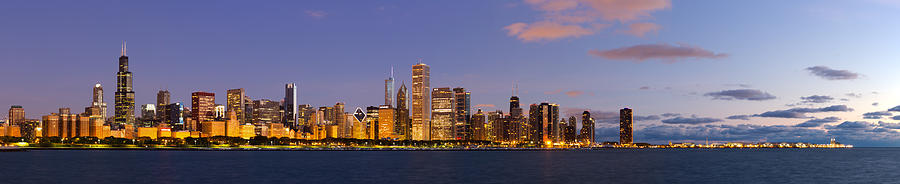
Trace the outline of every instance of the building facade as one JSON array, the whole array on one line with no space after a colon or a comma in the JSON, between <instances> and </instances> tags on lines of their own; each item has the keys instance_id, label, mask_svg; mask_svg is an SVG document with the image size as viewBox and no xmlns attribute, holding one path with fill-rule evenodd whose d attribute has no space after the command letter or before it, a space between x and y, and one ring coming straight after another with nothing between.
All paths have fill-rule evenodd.
<instances>
[{"instance_id":1,"label":"building facade","mask_svg":"<svg viewBox=\"0 0 900 184\"><path fill-rule=\"evenodd\" d=\"M471 107L471 93L465 90L464 88L459 87L453 89L454 97L454 107L455 119L453 127L454 129L455 139L460 140L472 140L472 136L473 132L471 122L470 123L471 113L470 109Z\"/></svg>"},{"instance_id":2,"label":"building facade","mask_svg":"<svg viewBox=\"0 0 900 184\"><path fill-rule=\"evenodd\" d=\"M451 89L446 87L444 88L433 88L431 96L432 96L431 125L430 134L431 140L455 140L456 138L454 128L456 116L455 109L456 102L454 93Z\"/></svg>"},{"instance_id":3,"label":"building facade","mask_svg":"<svg viewBox=\"0 0 900 184\"><path fill-rule=\"evenodd\" d=\"M215 94L208 92L192 92L192 99L191 116L194 121L201 122L211 121L215 120L215 115L214 113L216 104L215 101Z\"/></svg>"},{"instance_id":4,"label":"building facade","mask_svg":"<svg viewBox=\"0 0 900 184\"><path fill-rule=\"evenodd\" d=\"M411 103L411 124L412 140L431 140L430 132L431 128L430 124L431 120L431 98L430 77L430 67L422 62L412 66L412 80Z\"/></svg>"},{"instance_id":5,"label":"building facade","mask_svg":"<svg viewBox=\"0 0 900 184\"><path fill-rule=\"evenodd\" d=\"M133 125L135 121L135 113L134 115L135 107L135 94L133 90L133 84L132 82L133 76L129 69L129 61L126 52L126 47L123 42L122 52L119 58L119 63L117 75L117 86L115 94L115 122L119 128L122 125L129 124Z\"/></svg>"},{"instance_id":6,"label":"building facade","mask_svg":"<svg viewBox=\"0 0 900 184\"><path fill-rule=\"evenodd\" d=\"M619 131L620 137L619 143L624 145L633 143L633 110L628 108L624 108L620 110L620 127Z\"/></svg>"}]
</instances>

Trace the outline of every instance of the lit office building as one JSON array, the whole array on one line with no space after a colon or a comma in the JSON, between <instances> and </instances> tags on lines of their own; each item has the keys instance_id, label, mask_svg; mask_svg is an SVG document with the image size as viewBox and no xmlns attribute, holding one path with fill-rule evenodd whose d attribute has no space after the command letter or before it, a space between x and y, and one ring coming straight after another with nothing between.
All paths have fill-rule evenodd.
<instances>
[{"instance_id":1,"label":"lit office building","mask_svg":"<svg viewBox=\"0 0 900 184\"><path fill-rule=\"evenodd\" d=\"M411 123L408 100L408 91L406 87L404 81L401 85L398 91L396 101L396 114L395 121L396 123L394 132L398 137L398 139L405 140L411 140Z\"/></svg>"},{"instance_id":2,"label":"lit office building","mask_svg":"<svg viewBox=\"0 0 900 184\"><path fill-rule=\"evenodd\" d=\"M456 113L454 113L455 109L455 97L453 91L449 88L434 88L432 94L431 131L431 140L455 140L456 137L454 131Z\"/></svg>"},{"instance_id":3,"label":"lit office building","mask_svg":"<svg viewBox=\"0 0 900 184\"><path fill-rule=\"evenodd\" d=\"M628 108L624 108L620 110L620 127L619 131L620 137L619 143L624 145L627 144L632 144L633 142L633 110Z\"/></svg>"},{"instance_id":4,"label":"lit office building","mask_svg":"<svg viewBox=\"0 0 900 184\"><path fill-rule=\"evenodd\" d=\"M378 116L377 131L378 139L397 139L399 138L395 131L395 127L396 123L395 109L388 105L379 105Z\"/></svg>"},{"instance_id":5,"label":"lit office building","mask_svg":"<svg viewBox=\"0 0 900 184\"><path fill-rule=\"evenodd\" d=\"M215 120L214 116L215 106L215 94L208 92L193 92L192 97L191 118L195 121L200 122L211 121Z\"/></svg>"},{"instance_id":6,"label":"lit office building","mask_svg":"<svg viewBox=\"0 0 900 184\"><path fill-rule=\"evenodd\" d=\"M8 112L8 115L7 124L11 126L14 125L18 125L22 124L26 121L25 116L25 112L23 107L18 105L15 105L11 106Z\"/></svg>"},{"instance_id":7,"label":"lit office building","mask_svg":"<svg viewBox=\"0 0 900 184\"><path fill-rule=\"evenodd\" d=\"M470 108L471 104L471 94L463 88L454 88L453 90L455 103L454 106L455 115L454 129L455 139L460 140L471 140L473 132L472 127L470 120L471 114Z\"/></svg>"},{"instance_id":8,"label":"lit office building","mask_svg":"<svg viewBox=\"0 0 900 184\"><path fill-rule=\"evenodd\" d=\"M252 109L253 111L252 116L253 118L251 123L258 125L274 122L281 120L279 110L282 105L277 102L266 99L261 99L253 101Z\"/></svg>"},{"instance_id":9,"label":"lit office building","mask_svg":"<svg viewBox=\"0 0 900 184\"><path fill-rule=\"evenodd\" d=\"M127 124L133 125L135 120L134 110L135 112L135 94L133 90L133 85L132 81L133 77L131 72L129 70L129 61L126 52L126 47L123 42L122 52L119 58L119 63L117 75L117 88L115 94L115 123L119 126Z\"/></svg>"},{"instance_id":10,"label":"lit office building","mask_svg":"<svg viewBox=\"0 0 900 184\"><path fill-rule=\"evenodd\" d=\"M227 90L227 104L226 102L227 107L226 110L228 111L235 112L238 119L237 120L241 123L248 123L245 119L246 116L245 111L249 105L247 102L245 91L242 87L237 89L231 89Z\"/></svg>"},{"instance_id":11,"label":"lit office building","mask_svg":"<svg viewBox=\"0 0 900 184\"><path fill-rule=\"evenodd\" d=\"M297 103L298 101L297 91L295 83L289 83L285 85L285 95L282 108L284 112L283 120L282 121L286 127L294 128L298 126L296 125L298 116L297 117L298 109Z\"/></svg>"},{"instance_id":12,"label":"lit office building","mask_svg":"<svg viewBox=\"0 0 900 184\"><path fill-rule=\"evenodd\" d=\"M233 111L228 111L228 119L226 120L225 127L226 132L225 135L229 137L241 137L241 128L240 117Z\"/></svg>"},{"instance_id":13,"label":"lit office building","mask_svg":"<svg viewBox=\"0 0 900 184\"><path fill-rule=\"evenodd\" d=\"M107 105L104 101L103 94L104 96L103 89L103 88L100 83L96 83L94 87L92 93L92 102L91 107L95 107L99 114L90 114L96 116L102 119L106 119L107 115Z\"/></svg>"},{"instance_id":14,"label":"lit office building","mask_svg":"<svg viewBox=\"0 0 900 184\"><path fill-rule=\"evenodd\" d=\"M164 122L170 118L168 117L169 113L168 112L172 109L168 109L168 105L170 104L170 92L166 90L159 90L157 94L157 99L156 103L157 107L157 117L160 121Z\"/></svg>"},{"instance_id":15,"label":"lit office building","mask_svg":"<svg viewBox=\"0 0 900 184\"><path fill-rule=\"evenodd\" d=\"M533 130L529 132L534 133L531 139L538 139L542 143L550 143L559 142L560 138L559 115L559 107L557 104L545 103L538 104L532 104L530 107L529 121Z\"/></svg>"},{"instance_id":16,"label":"lit office building","mask_svg":"<svg viewBox=\"0 0 900 184\"><path fill-rule=\"evenodd\" d=\"M381 117L379 113L380 111L379 107L370 106L365 109L367 117L365 120L366 122L367 131L366 135L367 139L380 139L379 134L379 121L380 117Z\"/></svg>"},{"instance_id":17,"label":"lit office building","mask_svg":"<svg viewBox=\"0 0 900 184\"><path fill-rule=\"evenodd\" d=\"M562 121L560 127L562 128L562 133L563 141L566 143L574 143L576 142L577 134L577 130L576 125L577 127L577 121L575 116L571 116L568 120L564 125L562 123L565 122L565 119Z\"/></svg>"},{"instance_id":18,"label":"lit office building","mask_svg":"<svg viewBox=\"0 0 900 184\"><path fill-rule=\"evenodd\" d=\"M473 132L473 136L472 139L474 140L478 140L482 141L487 140L487 133L488 135L486 124L486 116L482 110L478 109L476 113L472 115L470 120Z\"/></svg>"},{"instance_id":19,"label":"lit office building","mask_svg":"<svg viewBox=\"0 0 900 184\"><path fill-rule=\"evenodd\" d=\"M595 129L594 120L591 116L590 112L585 110L582 114L582 128L580 132L580 136L582 144L592 144L594 141L595 135Z\"/></svg>"},{"instance_id":20,"label":"lit office building","mask_svg":"<svg viewBox=\"0 0 900 184\"><path fill-rule=\"evenodd\" d=\"M411 108L411 131L413 140L431 140L430 132L431 126L430 127L431 110L431 98L430 96L432 91L430 87L430 67L420 61L420 63L412 66L412 77Z\"/></svg>"}]
</instances>

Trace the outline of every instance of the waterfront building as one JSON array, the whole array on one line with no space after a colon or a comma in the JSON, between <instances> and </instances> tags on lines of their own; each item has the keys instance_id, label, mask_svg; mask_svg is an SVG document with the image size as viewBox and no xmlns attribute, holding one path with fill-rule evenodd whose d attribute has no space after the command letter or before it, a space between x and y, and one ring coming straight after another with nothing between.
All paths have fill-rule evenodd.
<instances>
[{"instance_id":1,"label":"waterfront building","mask_svg":"<svg viewBox=\"0 0 900 184\"><path fill-rule=\"evenodd\" d=\"M561 127L563 131L563 141L566 143L576 143L577 133L576 129L577 131L576 125L577 127L577 121L575 116L571 116L568 120L568 122L563 125L563 123L565 120L561 122L560 128Z\"/></svg>"},{"instance_id":2,"label":"waterfront building","mask_svg":"<svg viewBox=\"0 0 900 184\"><path fill-rule=\"evenodd\" d=\"M430 132L431 128L430 124L431 120L431 93L432 91L430 87L430 67L420 61L418 64L412 66L412 75L411 110L411 131L413 140L431 140Z\"/></svg>"},{"instance_id":3,"label":"waterfront building","mask_svg":"<svg viewBox=\"0 0 900 184\"><path fill-rule=\"evenodd\" d=\"M633 110L628 108L624 108L620 110L620 127L619 131L620 137L619 144L625 145L632 144L633 142Z\"/></svg>"},{"instance_id":4,"label":"waterfront building","mask_svg":"<svg viewBox=\"0 0 900 184\"><path fill-rule=\"evenodd\" d=\"M245 119L247 115L245 110L250 106L246 101L250 99L245 99L246 96L245 91L242 87L237 89L231 89L227 90L227 95L226 111L230 111L236 113L237 121L241 123L248 123Z\"/></svg>"},{"instance_id":5,"label":"waterfront building","mask_svg":"<svg viewBox=\"0 0 900 184\"><path fill-rule=\"evenodd\" d=\"M346 121L348 120L347 115L351 115L350 114L345 112L344 107L345 107L344 103L340 102L337 102L333 107L333 121L335 125L338 125L338 137L341 138L345 137L349 137L351 136L351 132L352 122L354 121Z\"/></svg>"},{"instance_id":6,"label":"waterfront building","mask_svg":"<svg viewBox=\"0 0 900 184\"><path fill-rule=\"evenodd\" d=\"M399 139L399 138L395 131L396 120L395 111L396 110L389 105L382 105L378 107L378 116L377 131L378 139Z\"/></svg>"},{"instance_id":7,"label":"waterfront building","mask_svg":"<svg viewBox=\"0 0 900 184\"><path fill-rule=\"evenodd\" d=\"M286 127L296 128L297 118L298 108L297 104L298 100L297 90L295 84L296 83L289 83L285 85L285 95L282 108L284 112L283 120L282 121Z\"/></svg>"},{"instance_id":8,"label":"waterfront building","mask_svg":"<svg viewBox=\"0 0 900 184\"><path fill-rule=\"evenodd\" d=\"M595 135L595 123L589 111L584 111L582 114L582 128L580 132L581 142L584 144L592 144L595 140L594 141Z\"/></svg>"},{"instance_id":9,"label":"waterfront building","mask_svg":"<svg viewBox=\"0 0 900 184\"><path fill-rule=\"evenodd\" d=\"M159 137L158 134L158 128L156 127L141 127L137 128L137 136L138 138L143 137L147 137L151 139L156 139Z\"/></svg>"},{"instance_id":10,"label":"waterfront building","mask_svg":"<svg viewBox=\"0 0 900 184\"><path fill-rule=\"evenodd\" d=\"M381 108L373 106L367 106L365 112L366 110L366 118L365 118L367 130L367 139L380 139L379 134L381 133L379 128L380 122L379 123L380 117L381 117L379 113Z\"/></svg>"},{"instance_id":11,"label":"waterfront building","mask_svg":"<svg viewBox=\"0 0 900 184\"><path fill-rule=\"evenodd\" d=\"M486 134L486 140L499 142L502 141L501 138L505 137L506 131L503 127L503 122L501 121L504 116L503 112L500 110L495 111L487 113L487 121L485 130Z\"/></svg>"},{"instance_id":12,"label":"waterfront building","mask_svg":"<svg viewBox=\"0 0 900 184\"><path fill-rule=\"evenodd\" d=\"M19 105L12 105L9 110L8 113L7 125L18 125L22 124L26 121L25 116L25 111L23 107Z\"/></svg>"},{"instance_id":13,"label":"waterfront building","mask_svg":"<svg viewBox=\"0 0 900 184\"><path fill-rule=\"evenodd\" d=\"M280 114L279 110L282 105L277 102L266 99L261 99L253 101L252 114L253 119L250 123L259 125L263 124L282 120Z\"/></svg>"},{"instance_id":14,"label":"waterfront building","mask_svg":"<svg viewBox=\"0 0 900 184\"><path fill-rule=\"evenodd\" d=\"M228 111L228 118L226 121L225 127L226 131L225 135L229 137L240 137L241 135L241 128L240 117L238 116L237 115L235 111Z\"/></svg>"},{"instance_id":15,"label":"waterfront building","mask_svg":"<svg viewBox=\"0 0 900 184\"><path fill-rule=\"evenodd\" d=\"M560 138L559 117L559 107L557 104L545 103L547 102L539 104L534 104L530 105L529 120L532 129L532 139L536 141L547 144L550 143L559 142Z\"/></svg>"},{"instance_id":16,"label":"waterfront building","mask_svg":"<svg viewBox=\"0 0 900 184\"><path fill-rule=\"evenodd\" d=\"M459 87L453 89L455 103L454 106L455 119L453 127L454 129L455 139L460 140L472 140L472 136L473 132L471 123L470 119L471 117L471 113L470 109L471 105L471 94L463 88Z\"/></svg>"},{"instance_id":17,"label":"waterfront building","mask_svg":"<svg viewBox=\"0 0 900 184\"><path fill-rule=\"evenodd\" d=\"M215 106L215 94L208 92L199 92L192 92L192 99L191 116L194 121L200 122L213 121L215 120L214 116Z\"/></svg>"},{"instance_id":18,"label":"waterfront building","mask_svg":"<svg viewBox=\"0 0 900 184\"><path fill-rule=\"evenodd\" d=\"M451 88L434 88L432 94L431 127L430 134L431 140L455 140L456 137L454 131L455 119L456 113L454 113L455 109L455 97Z\"/></svg>"},{"instance_id":19,"label":"waterfront building","mask_svg":"<svg viewBox=\"0 0 900 184\"><path fill-rule=\"evenodd\" d=\"M225 136L226 134L226 122L222 121L201 121L201 132L202 132L201 136L204 137Z\"/></svg>"},{"instance_id":20,"label":"waterfront building","mask_svg":"<svg viewBox=\"0 0 900 184\"><path fill-rule=\"evenodd\" d=\"M94 87L93 86L92 96L92 100L91 107L92 107L96 108L97 114L92 113L91 115L97 116L98 117L102 119L106 119L107 115L107 103L105 102L103 96L104 98L103 88L100 83L96 83Z\"/></svg>"},{"instance_id":21,"label":"waterfront building","mask_svg":"<svg viewBox=\"0 0 900 184\"><path fill-rule=\"evenodd\" d=\"M251 138L256 136L255 130L255 126L251 124L245 124L241 125L240 137L246 139L251 139Z\"/></svg>"},{"instance_id":22,"label":"waterfront building","mask_svg":"<svg viewBox=\"0 0 900 184\"><path fill-rule=\"evenodd\" d=\"M398 139L405 140L411 140L411 121L409 109L408 91L404 82L403 81L397 93L395 113L395 121L396 123L394 132L398 137Z\"/></svg>"},{"instance_id":23,"label":"waterfront building","mask_svg":"<svg viewBox=\"0 0 900 184\"><path fill-rule=\"evenodd\" d=\"M485 141L489 140L487 138L488 133L486 125L486 116L482 110L483 109L478 109L476 113L470 117L473 133L473 140Z\"/></svg>"},{"instance_id":24,"label":"waterfront building","mask_svg":"<svg viewBox=\"0 0 900 184\"><path fill-rule=\"evenodd\" d=\"M115 94L115 115L114 122L119 126L126 124L134 124L135 120L134 112L135 110L135 94L133 90L133 76L129 69L129 61L126 52L127 51L125 43L123 43L121 56L119 58L119 63L117 75L117 86Z\"/></svg>"}]
</instances>

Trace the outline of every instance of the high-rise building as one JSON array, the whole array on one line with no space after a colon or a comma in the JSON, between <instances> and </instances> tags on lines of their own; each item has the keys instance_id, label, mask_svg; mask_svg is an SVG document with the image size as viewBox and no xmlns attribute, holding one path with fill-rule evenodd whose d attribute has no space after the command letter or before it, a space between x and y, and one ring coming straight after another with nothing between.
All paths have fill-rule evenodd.
<instances>
[{"instance_id":1,"label":"high-rise building","mask_svg":"<svg viewBox=\"0 0 900 184\"><path fill-rule=\"evenodd\" d=\"M566 120L561 121L562 134L563 140L566 143L576 143L577 133L576 129L577 131L576 125L577 127L577 121L575 116L571 116L565 124L563 126L563 122Z\"/></svg>"},{"instance_id":2,"label":"high-rise building","mask_svg":"<svg viewBox=\"0 0 900 184\"><path fill-rule=\"evenodd\" d=\"M431 103L432 101L431 124L431 130L430 134L431 140L455 140L456 136L454 131L455 119L456 115L455 110L455 97L453 91L449 88L434 88L432 94Z\"/></svg>"},{"instance_id":3,"label":"high-rise building","mask_svg":"<svg viewBox=\"0 0 900 184\"><path fill-rule=\"evenodd\" d=\"M455 121L453 126L456 140L471 140L473 132L471 123L470 121L471 113L470 109L471 105L471 94L463 88L459 87L453 89L454 97L454 105Z\"/></svg>"},{"instance_id":4,"label":"high-rise building","mask_svg":"<svg viewBox=\"0 0 900 184\"><path fill-rule=\"evenodd\" d=\"M338 125L338 131L339 137L348 137L352 136L352 121L347 121L346 115L351 113L346 113L344 109L345 105L341 102L338 102L334 105L333 110L333 121L335 125Z\"/></svg>"},{"instance_id":5,"label":"high-rise building","mask_svg":"<svg viewBox=\"0 0 900 184\"><path fill-rule=\"evenodd\" d=\"M538 104L532 104L530 107L529 119L532 131L528 131L534 134L531 138L534 140L538 140L542 143L552 143L559 142L560 138L559 119L559 107L557 104L545 103Z\"/></svg>"},{"instance_id":6,"label":"high-rise building","mask_svg":"<svg viewBox=\"0 0 900 184\"><path fill-rule=\"evenodd\" d=\"M231 89L227 90L227 106L226 111L235 112L238 121L242 124L247 122L245 119L246 116L245 111L248 107L245 91L242 87L237 89Z\"/></svg>"},{"instance_id":7,"label":"high-rise building","mask_svg":"<svg viewBox=\"0 0 900 184\"><path fill-rule=\"evenodd\" d=\"M99 114L95 115L104 120L107 116L107 104L104 102L103 97L104 93L103 92L103 88L100 83L96 83L94 87L92 93L92 102L91 107L95 107L99 110Z\"/></svg>"},{"instance_id":8,"label":"high-rise building","mask_svg":"<svg viewBox=\"0 0 900 184\"><path fill-rule=\"evenodd\" d=\"M133 77L131 72L129 70L129 64L125 42L123 43L121 56L119 58L119 63L117 75L117 88L115 94L115 123L119 126L126 124L134 124L135 118L134 114L135 108L135 95L132 82Z\"/></svg>"},{"instance_id":9,"label":"high-rise building","mask_svg":"<svg viewBox=\"0 0 900 184\"><path fill-rule=\"evenodd\" d=\"M194 121L199 122L213 121L215 116L214 113L216 104L215 103L215 94L208 92L192 92L192 99L191 116Z\"/></svg>"},{"instance_id":10,"label":"high-rise building","mask_svg":"<svg viewBox=\"0 0 900 184\"><path fill-rule=\"evenodd\" d=\"M395 114L396 110L389 105L381 105L378 110L377 137L379 139L398 139L398 136L395 131L395 127L396 123Z\"/></svg>"},{"instance_id":11,"label":"high-rise building","mask_svg":"<svg viewBox=\"0 0 900 184\"><path fill-rule=\"evenodd\" d=\"M379 121L381 116L379 114L380 110L379 107L372 106L368 106L367 108L366 106L366 117L364 121L366 121L366 130L367 128L366 135L367 139L381 139L381 137L379 137L380 132L379 131L379 125L380 125Z\"/></svg>"},{"instance_id":12,"label":"high-rise building","mask_svg":"<svg viewBox=\"0 0 900 184\"><path fill-rule=\"evenodd\" d=\"M285 95L283 103L284 116L283 117L283 122L285 126L296 130L297 125L298 111L297 101L298 101L297 91L295 83L289 83L285 85Z\"/></svg>"},{"instance_id":13,"label":"high-rise building","mask_svg":"<svg viewBox=\"0 0 900 184\"><path fill-rule=\"evenodd\" d=\"M251 123L261 125L265 123L269 123L282 120L281 119L279 111L281 105L277 102L266 99L254 100L252 106L253 113L253 118Z\"/></svg>"},{"instance_id":14,"label":"high-rise building","mask_svg":"<svg viewBox=\"0 0 900 184\"><path fill-rule=\"evenodd\" d=\"M166 114L160 117L165 117L165 119L160 119L160 122L166 123L176 128L176 130L183 130L185 122L184 111L183 113L184 107L181 103L174 103L165 105L165 111L159 112L164 114Z\"/></svg>"},{"instance_id":15,"label":"high-rise building","mask_svg":"<svg viewBox=\"0 0 900 184\"><path fill-rule=\"evenodd\" d=\"M430 72L430 67L420 61L418 64L412 66L412 79L411 106L412 120L411 124L412 140L431 140L430 132L431 126L430 127L431 117L431 103Z\"/></svg>"},{"instance_id":16,"label":"high-rise building","mask_svg":"<svg viewBox=\"0 0 900 184\"><path fill-rule=\"evenodd\" d=\"M582 128L580 132L581 142L584 144L591 144L595 141L594 138L595 138L594 133L595 135L594 128L595 130L594 120L591 116L589 111L584 111L582 114Z\"/></svg>"},{"instance_id":17,"label":"high-rise building","mask_svg":"<svg viewBox=\"0 0 900 184\"><path fill-rule=\"evenodd\" d=\"M384 105L389 105L393 104L393 92L394 88L393 67L391 69L390 77L385 80L385 93L384 95L385 99Z\"/></svg>"},{"instance_id":18,"label":"high-rise building","mask_svg":"<svg viewBox=\"0 0 900 184\"><path fill-rule=\"evenodd\" d=\"M11 106L8 113L8 117L7 124L11 126L17 126L22 124L26 121L25 118L25 112L23 107L18 105L14 105L12 106Z\"/></svg>"},{"instance_id":19,"label":"high-rise building","mask_svg":"<svg viewBox=\"0 0 900 184\"><path fill-rule=\"evenodd\" d=\"M156 106L157 104L157 119L158 119L164 122L166 120L170 119L168 117L170 109L166 109L170 103L170 95L169 91L165 90L159 90L157 94L157 101ZM179 112L182 109L178 109Z\"/></svg>"},{"instance_id":20,"label":"high-rise building","mask_svg":"<svg viewBox=\"0 0 900 184\"><path fill-rule=\"evenodd\" d=\"M228 111L228 119L227 119L225 124L226 136L231 137L240 137L241 135L241 124L239 120L240 116L239 118L234 111Z\"/></svg>"},{"instance_id":21,"label":"high-rise building","mask_svg":"<svg viewBox=\"0 0 900 184\"><path fill-rule=\"evenodd\" d=\"M481 109L478 109L476 113L472 115L470 120L471 122L473 133L473 140L482 140L480 141L488 140L487 138L487 134L490 134L485 130L487 130L486 123L486 116Z\"/></svg>"},{"instance_id":22,"label":"high-rise building","mask_svg":"<svg viewBox=\"0 0 900 184\"><path fill-rule=\"evenodd\" d=\"M145 105L141 105L141 117L139 121L137 123L139 127L153 127L156 125L157 115L156 116L157 109L155 104L143 104Z\"/></svg>"},{"instance_id":23,"label":"high-rise building","mask_svg":"<svg viewBox=\"0 0 900 184\"><path fill-rule=\"evenodd\" d=\"M395 123L396 121L395 129L395 133L398 137L398 139L405 140L411 139L411 122L409 109L408 98L408 91L405 85L405 82L403 82L400 87L397 94L396 103L396 112Z\"/></svg>"},{"instance_id":24,"label":"high-rise building","mask_svg":"<svg viewBox=\"0 0 900 184\"><path fill-rule=\"evenodd\" d=\"M620 137L619 143L624 145L633 143L633 110L628 108L624 108L620 110L620 127L619 131Z\"/></svg>"}]
</instances>

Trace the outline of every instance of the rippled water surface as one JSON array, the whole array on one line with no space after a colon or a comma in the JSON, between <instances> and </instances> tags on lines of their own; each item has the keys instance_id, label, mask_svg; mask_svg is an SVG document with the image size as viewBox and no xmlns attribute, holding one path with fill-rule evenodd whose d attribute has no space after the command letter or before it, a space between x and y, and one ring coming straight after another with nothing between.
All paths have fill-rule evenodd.
<instances>
[{"instance_id":1,"label":"rippled water surface","mask_svg":"<svg viewBox=\"0 0 900 184\"><path fill-rule=\"evenodd\" d=\"M731 183L900 183L900 148L854 148L848 149L650 149L631 150L619 149L581 151L428 151L412 152L390 151L154 151L40 150L0 153L0 183Z\"/></svg>"}]
</instances>

